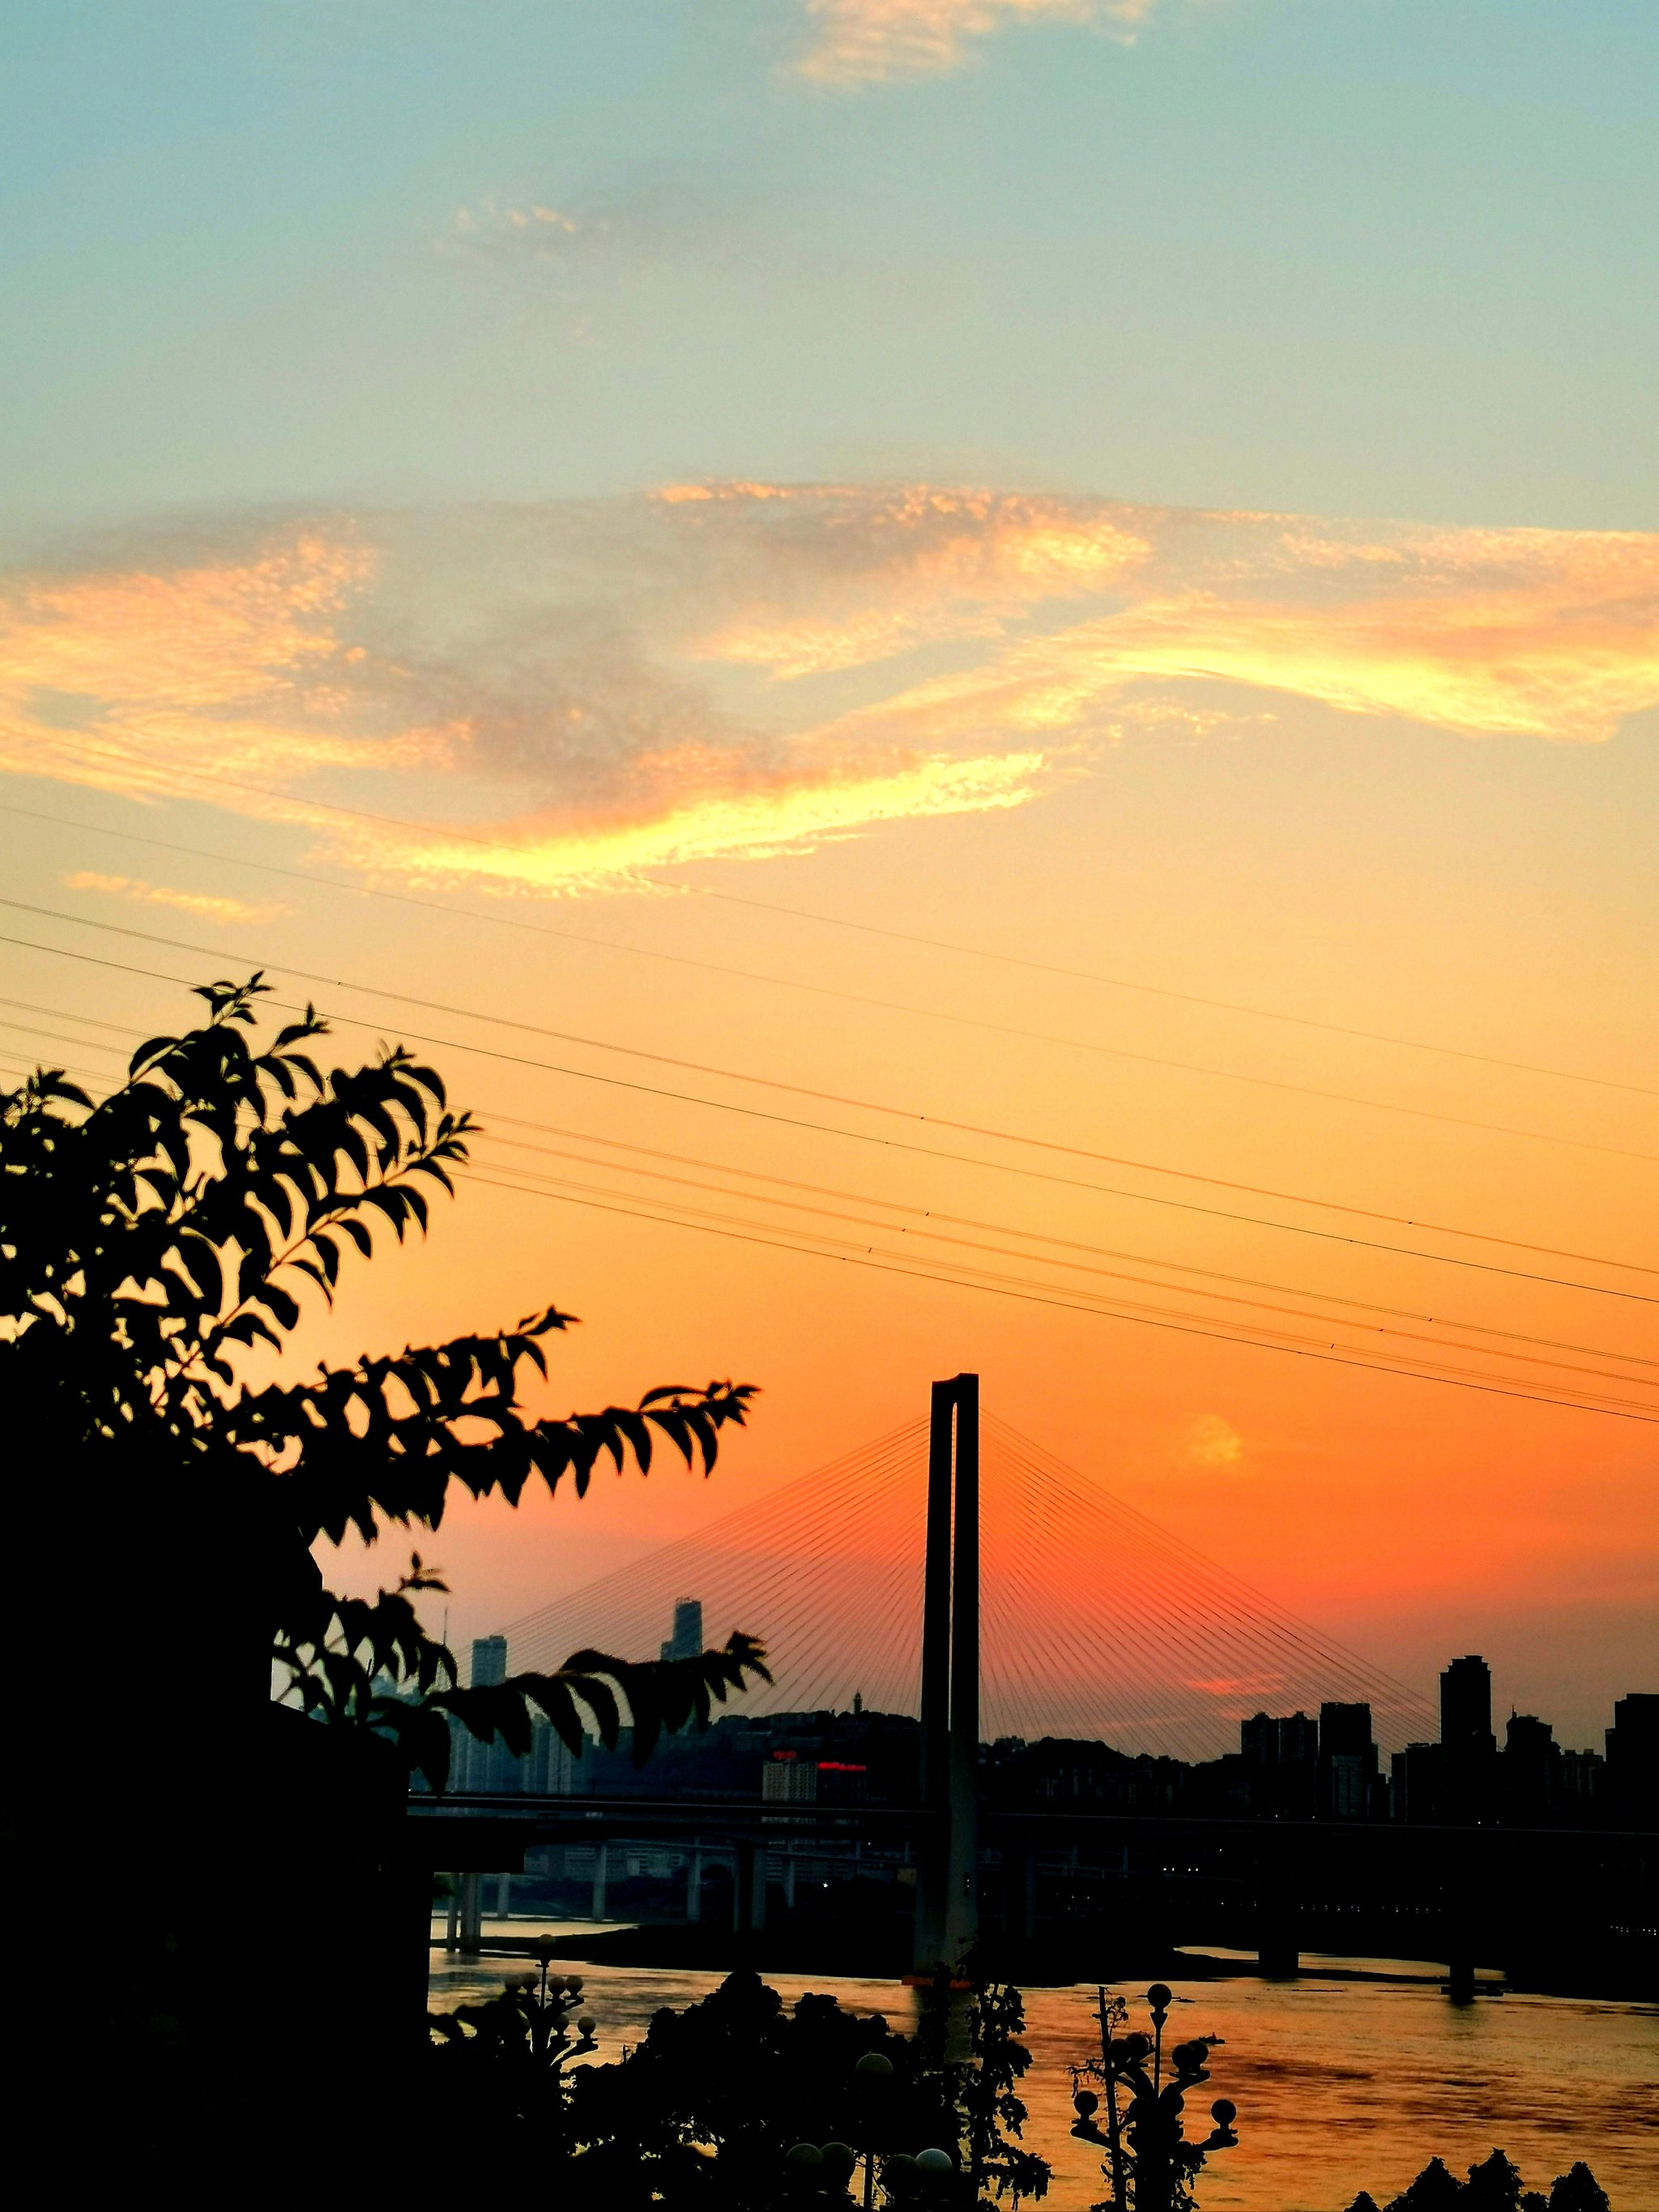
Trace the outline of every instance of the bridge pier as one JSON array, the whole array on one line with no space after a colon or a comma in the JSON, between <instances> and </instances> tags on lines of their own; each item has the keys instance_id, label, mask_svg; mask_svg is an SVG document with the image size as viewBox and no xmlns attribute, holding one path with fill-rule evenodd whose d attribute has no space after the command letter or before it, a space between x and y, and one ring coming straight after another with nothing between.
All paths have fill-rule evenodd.
<instances>
[{"instance_id":1,"label":"bridge pier","mask_svg":"<svg viewBox=\"0 0 1659 2212\"><path fill-rule=\"evenodd\" d=\"M459 1875L459 1951L464 1954L477 1955L481 1949L483 1907L483 1875L475 1869Z\"/></svg>"},{"instance_id":2,"label":"bridge pier","mask_svg":"<svg viewBox=\"0 0 1659 2212\"><path fill-rule=\"evenodd\" d=\"M687 1863L686 1920L689 1924L700 1923L703 1868L703 1855L700 1840L693 1843Z\"/></svg>"},{"instance_id":3,"label":"bridge pier","mask_svg":"<svg viewBox=\"0 0 1659 2212\"><path fill-rule=\"evenodd\" d=\"M1299 1972L1299 1948L1293 1905L1287 1914L1264 1915L1258 1932L1257 1955L1259 1970L1264 1976L1279 1978L1294 1978Z\"/></svg>"},{"instance_id":4,"label":"bridge pier","mask_svg":"<svg viewBox=\"0 0 1659 2212\"><path fill-rule=\"evenodd\" d=\"M595 1921L605 1921L607 1917L608 1842L599 1841L594 1845L594 1860L592 1883L590 1917Z\"/></svg>"},{"instance_id":5,"label":"bridge pier","mask_svg":"<svg viewBox=\"0 0 1659 2212\"><path fill-rule=\"evenodd\" d=\"M753 1948L753 1936L765 1927L766 1891L765 1886L766 1846L753 1840L740 1840L736 1846L735 1879L733 1887L733 1929L740 1958Z\"/></svg>"},{"instance_id":6,"label":"bridge pier","mask_svg":"<svg viewBox=\"0 0 1659 2212\"><path fill-rule=\"evenodd\" d=\"M1299 1972L1298 1899L1301 1884L1285 1839L1273 1838L1257 1867L1256 1935L1258 1964L1262 1975L1277 1978L1294 1978Z\"/></svg>"},{"instance_id":7,"label":"bridge pier","mask_svg":"<svg viewBox=\"0 0 1659 2212\"><path fill-rule=\"evenodd\" d=\"M1473 1845L1467 1833L1449 1838L1442 1893L1442 1919L1448 1968L1447 1994L1454 2003L1469 2003L1474 2000L1476 1929L1482 1922L1482 1899Z\"/></svg>"},{"instance_id":8,"label":"bridge pier","mask_svg":"<svg viewBox=\"0 0 1659 2212\"><path fill-rule=\"evenodd\" d=\"M1005 1938L1010 1946L1024 1948L1034 1942L1037 1933L1038 1856L1035 1849L1004 1852Z\"/></svg>"}]
</instances>

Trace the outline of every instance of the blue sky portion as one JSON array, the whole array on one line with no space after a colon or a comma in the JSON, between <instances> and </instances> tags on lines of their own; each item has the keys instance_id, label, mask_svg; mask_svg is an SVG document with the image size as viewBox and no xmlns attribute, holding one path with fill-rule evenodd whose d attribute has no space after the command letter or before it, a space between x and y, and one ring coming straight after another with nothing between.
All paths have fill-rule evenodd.
<instances>
[{"instance_id":1,"label":"blue sky portion","mask_svg":"<svg viewBox=\"0 0 1659 2212\"><path fill-rule=\"evenodd\" d=\"M1581 526L1644 527L1652 518L1659 135L1651 128L1659 11L1624 0L1164 0L1131 43L1068 22L1013 23L969 45L960 68L857 84L810 81L794 66L814 33L793 0L623 0L603 8L530 0L76 0L10 10L0 267L13 331L0 373L15 516L42 525L202 502L599 493L675 477L943 477L1189 503ZM575 226L513 232L503 212L539 205Z\"/></svg>"}]
</instances>

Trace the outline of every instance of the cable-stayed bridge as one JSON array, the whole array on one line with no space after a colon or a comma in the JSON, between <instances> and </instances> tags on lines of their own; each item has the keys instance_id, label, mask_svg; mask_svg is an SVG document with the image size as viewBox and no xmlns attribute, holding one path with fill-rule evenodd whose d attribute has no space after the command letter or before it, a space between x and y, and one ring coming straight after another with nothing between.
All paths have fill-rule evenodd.
<instances>
[{"instance_id":1,"label":"cable-stayed bridge","mask_svg":"<svg viewBox=\"0 0 1659 2212\"><path fill-rule=\"evenodd\" d=\"M664 1789L672 1752L644 1770L645 1794L604 1795L590 1786L502 1795L467 1787L410 1813L441 1823L463 1877L450 1940L478 1946L483 1869L522 1868L527 1844L553 1845L592 1887L592 1917L605 1918L611 1867L659 1861L683 1889L690 1934L712 1934L707 1877L729 1883L712 1907L742 1956L769 1940L772 1900L797 1936L798 1876L819 1890L865 1883L858 1922L819 1933L815 1959L845 1960L850 1928L870 1960L956 1965L983 1947L1020 1972L1111 1973L1112 1946L1133 1938L1141 1961L1181 1942L1250 1947L1267 1966L1292 1970L1303 1948L1445 1960L1454 1991L1472 1992L1477 1960L1607 1988L1659 1962L1651 1838L1598 1832L1421 1827L1377 1820L1369 1778L1372 1727L1386 1748L1434 1731L1426 1702L994 1416L981 1419L977 1376L934 1383L930 1414L510 1625L504 1662L517 1671L555 1667L583 1645L647 1656L683 1599L696 1598L714 1640L737 1627L764 1638L775 1680L740 1702L746 1717L898 1715L915 1749L903 1788L859 1802L784 1792ZM1265 1818L1197 1817L1156 1797L1115 1811L1061 1792L1032 1800L987 1789L1002 1739L1103 1739L1121 1754L1203 1760L1237 1747L1240 1719L1263 1709L1342 1724L1342 1747L1325 1742L1321 1796ZM871 1905L871 1875L894 1903Z\"/></svg>"},{"instance_id":2,"label":"cable-stayed bridge","mask_svg":"<svg viewBox=\"0 0 1659 2212\"><path fill-rule=\"evenodd\" d=\"M1368 1702L1384 1750L1435 1732L1438 1722L1427 1701L1182 1541L1087 1474L1068 1466L994 1414L983 1416L980 1447L981 1732L984 1738L1100 1738L1121 1751L1204 1760L1238 1748L1240 1719L1260 1710L1316 1714L1323 1701ZM698 1598L711 1642L738 1628L763 1639L775 1680L743 1700L757 1714L848 1707L857 1694L866 1709L920 1713L930 1419L923 1416L679 1541L668 1544L507 1626L508 1662L514 1669L551 1667L582 1644L641 1657L655 1650L678 1598Z\"/></svg>"}]
</instances>

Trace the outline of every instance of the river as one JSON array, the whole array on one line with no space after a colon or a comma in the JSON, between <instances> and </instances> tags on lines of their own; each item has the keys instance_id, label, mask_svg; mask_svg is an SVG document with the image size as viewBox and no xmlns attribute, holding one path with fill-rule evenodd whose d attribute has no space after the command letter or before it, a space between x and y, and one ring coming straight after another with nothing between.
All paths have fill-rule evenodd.
<instances>
[{"instance_id":1,"label":"river","mask_svg":"<svg viewBox=\"0 0 1659 2212\"><path fill-rule=\"evenodd\" d=\"M1490 1992L1454 2007L1425 1967L1421 1979L1357 1980L1307 1971L1293 1983L1252 1975L1173 1984L1184 2002L1173 2019L1182 2036L1213 2033L1222 2037L1205 2099L1225 2094L1238 2106L1239 2147L1212 2157L1199 2180L1201 2212L1341 2212L1364 2187L1383 2205L1435 2154L1459 2175L1498 2145L1516 2162L1528 2187L1543 2189L1577 2157L1588 2160L1618 2212L1659 2212L1659 2005ZM1069 2063L1097 2048L1092 1987L1027 1991L1026 2142L1053 2165L1049 2212L1084 2212L1103 2194L1097 2153L1072 2138ZM655 2010L692 2003L715 1985L717 1976L561 1960L560 1967L585 1973L585 1994L599 2020L599 2063L639 2039ZM903 2028L914 2019L915 1993L896 1983L767 1974L787 2002L813 1988ZM430 2000L436 2009L494 1991L526 1961L488 1956L465 1961L434 1950ZM485 1934L526 1938L543 1923L486 1923Z\"/></svg>"}]
</instances>

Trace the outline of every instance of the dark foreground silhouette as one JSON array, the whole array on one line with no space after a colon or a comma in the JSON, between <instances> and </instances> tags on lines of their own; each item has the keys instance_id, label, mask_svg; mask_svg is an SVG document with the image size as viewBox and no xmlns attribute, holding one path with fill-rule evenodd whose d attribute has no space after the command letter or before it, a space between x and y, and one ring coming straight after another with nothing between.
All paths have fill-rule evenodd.
<instances>
[{"instance_id":1,"label":"dark foreground silhouette","mask_svg":"<svg viewBox=\"0 0 1659 2212\"><path fill-rule=\"evenodd\" d=\"M649 1389L636 1405L555 1419L539 1408L550 1345L573 1319L550 1304L514 1327L302 1370L281 1359L308 1303L315 1320L353 1261L420 1231L466 1158L470 1117L451 1111L441 1077L395 1047L358 1068L322 1065L325 1025L311 1012L261 1035L264 984L205 985L206 1019L141 1046L123 1080L98 1101L49 1069L0 1097L0 1405L8 1455L13 1645L31 1661L12 1708L21 1810L0 1826L8 1897L28 1894L49 1869L55 1894L108 1906L94 1974L67 1957L49 1912L19 1913L16 1984L36 2014L6 2085L40 2139L74 2146L77 2183L162 2179L174 2202L283 2202L343 2161L377 2177L425 2120L411 2087L424 2059L423 1993L432 1870L406 1813L410 1771L441 1790L457 1734L525 1750L541 1722L577 1748L587 1732L613 1743L626 1711L637 1757L765 1671L752 1638L660 1663L584 1650L552 1671L468 1686L416 1603L444 1585L420 1558L372 1600L325 1589L313 1547L437 1528L455 1490L517 1505L531 1485L581 1497L601 1462L647 1473L659 1449L706 1474L753 1393L743 1383Z\"/></svg>"},{"instance_id":2,"label":"dark foreground silhouette","mask_svg":"<svg viewBox=\"0 0 1659 2212\"><path fill-rule=\"evenodd\" d=\"M459 2179L484 2158L493 2178L530 2180L554 2204L616 2207L616 2212L773 2212L785 2205L860 2199L969 2206L993 2199L1012 2204L1045 2194L1050 2169L1019 2141L1026 2113L1017 2091L1030 2056L1018 2039L1024 2015L1018 1991L994 1983L964 1990L938 1984L915 2037L896 2033L880 2015L856 2015L828 1996L807 1994L792 2009L753 1972L735 1972L701 2003L656 2014L643 2040L613 2066L568 2068L583 2036L580 1990L543 1964L487 2002L435 2018L430 2104L444 2114L446 2138L467 2146L444 2179Z\"/></svg>"},{"instance_id":3,"label":"dark foreground silhouette","mask_svg":"<svg viewBox=\"0 0 1659 2212\"><path fill-rule=\"evenodd\" d=\"M1556 2179L1547 2193L1526 2189L1517 2169L1502 2150L1495 2148L1486 2160L1470 2167L1467 2181L1460 2184L1438 2158L1433 2159L1406 2191L1381 2208L1369 2192L1362 2191L1347 2212L1610 2212L1609 2201L1586 2164L1579 2160Z\"/></svg>"}]
</instances>

